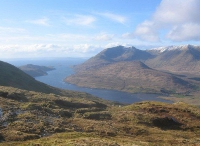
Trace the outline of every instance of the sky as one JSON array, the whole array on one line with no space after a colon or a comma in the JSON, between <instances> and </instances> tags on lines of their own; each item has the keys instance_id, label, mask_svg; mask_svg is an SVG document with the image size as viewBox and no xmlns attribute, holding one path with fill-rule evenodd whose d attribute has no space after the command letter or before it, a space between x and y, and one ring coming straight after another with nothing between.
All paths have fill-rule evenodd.
<instances>
[{"instance_id":1,"label":"sky","mask_svg":"<svg viewBox=\"0 0 200 146\"><path fill-rule=\"evenodd\" d=\"M0 58L39 58L62 57L90 57L95 55L104 49L120 45L127 46L134 46L139 49L149 49L163 46L180 45L190 44L195 45L200 45L200 0L0 0Z\"/></svg>"}]
</instances>

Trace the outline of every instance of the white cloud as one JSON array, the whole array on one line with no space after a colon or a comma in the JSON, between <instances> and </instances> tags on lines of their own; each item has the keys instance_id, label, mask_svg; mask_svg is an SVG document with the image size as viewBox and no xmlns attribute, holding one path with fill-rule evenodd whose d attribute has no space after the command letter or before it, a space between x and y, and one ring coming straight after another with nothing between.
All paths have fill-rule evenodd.
<instances>
[{"instance_id":1,"label":"white cloud","mask_svg":"<svg viewBox=\"0 0 200 146\"><path fill-rule=\"evenodd\" d=\"M47 18L40 18L42 19L31 20L27 20L26 22L38 25L46 26L50 26L49 23L49 19Z\"/></svg>"},{"instance_id":2,"label":"white cloud","mask_svg":"<svg viewBox=\"0 0 200 146\"><path fill-rule=\"evenodd\" d=\"M26 30L22 28L18 28L6 27L1 27L0 25L0 33L25 33L26 31Z\"/></svg>"},{"instance_id":3,"label":"white cloud","mask_svg":"<svg viewBox=\"0 0 200 146\"><path fill-rule=\"evenodd\" d=\"M100 50L102 50L102 47L98 45L83 44L78 44L80 45L74 45L73 47L73 51L77 53L77 52L82 53L84 53L89 54L87 53L91 54L95 54Z\"/></svg>"},{"instance_id":4,"label":"white cloud","mask_svg":"<svg viewBox=\"0 0 200 146\"><path fill-rule=\"evenodd\" d=\"M2 36L2 34L0 34L0 44L3 45L3 44L6 45L12 44L13 45L17 44L22 45L29 45L37 43L40 44L51 44L49 43L63 45L67 44L67 45L82 44L88 43L89 44L93 44L106 43L109 41L113 41L119 38L114 34L110 34L105 32L102 33L92 34L75 34L71 33L55 34L48 34L41 36L43 35L32 36L26 33L18 35L14 35Z\"/></svg>"},{"instance_id":5,"label":"white cloud","mask_svg":"<svg viewBox=\"0 0 200 146\"><path fill-rule=\"evenodd\" d=\"M172 30L167 34L167 38L168 38L174 41L182 41L193 40L200 41L200 23L199 25L197 24L190 23L186 24L177 26L174 26Z\"/></svg>"},{"instance_id":6,"label":"white cloud","mask_svg":"<svg viewBox=\"0 0 200 146\"><path fill-rule=\"evenodd\" d=\"M135 38L134 37L133 33L131 33L127 32L127 33L122 34L122 38L129 39Z\"/></svg>"},{"instance_id":7,"label":"white cloud","mask_svg":"<svg viewBox=\"0 0 200 146\"><path fill-rule=\"evenodd\" d=\"M123 45L121 46L130 47L134 45L132 45L127 43L115 42L111 42L113 43L109 43L104 46L104 48L109 48L118 46Z\"/></svg>"},{"instance_id":8,"label":"white cloud","mask_svg":"<svg viewBox=\"0 0 200 146\"><path fill-rule=\"evenodd\" d=\"M6 35L6 36L1 33L0 34L0 42L1 46L2 44L6 45L13 44L27 45L36 43L47 44L51 43L56 44L70 44L68 45L87 42L92 40L93 39L92 36L87 35L83 34L73 34L69 33L63 34L52 34L33 36L30 35L25 33L26 34L14 35L13 34L13 33ZM7 34L6 32L5 34Z\"/></svg>"},{"instance_id":9,"label":"white cloud","mask_svg":"<svg viewBox=\"0 0 200 146\"><path fill-rule=\"evenodd\" d=\"M50 35L53 37L57 37L57 39L66 41L70 40L71 41L84 40L85 42L88 38L88 36L87 35L77 34L72 34L68 33L66 34L62 34L54 35Z\"/></svg>"},{"instance_id":10,"label":"white cloud","mask_svg":"<svg viewBox=\"0 0 200 146\"><path fill-rule=\"evenodd\" d=\"M200 39L200 35L199 31L200 19L199 15L200 13L200 1L198 0L177 0L173 1L169 0L162 0L162 1L150 20L147 20L137 26L133 34L136 37L142 40L154 42L159 41L159 36L162 31L163 30L167 31L167 36L166 34L162 34L162 35L166 35L167 38L174 41L192 41L190 40L199 41Z\"/></svg>"},{"instance_id":11,"label":"white cloud","mask_svg":"<svg viewBox=\"0 0 200 146\"><path fill-rule=\"evenodd\" d=\"M85 57L92 56L96 54L101 50L102 50L102 47L95 45L83 44L68 46L69 45L64 45L46 44L35 44L31 45L0 45L0 50L2 53L0 54L0 58L29 58L48 57Z\"/></svg>"},{"instance_id":12,"label":"white cloud","mask_svg":"<svg viewBox=\"0 0 200 146\"><path fill-rule=\"evenodd\" d=\"M109 41L113 39L114 35L110 34L102 33L101 34L96 36L94 39L98 41Z\"/></svg>"},{"instance_id":13,"label":"white cloud","mask_svg":"<svg viewBox=\"0 0 200 146\"><path fill-rule=\"evenodd\" d=\"M143 40L151 42L155 42L159 41L159 39L157 35L156 36L157 32L157 29L154 28L156 28L156 24L152 23L154 22L148 21L146 21L144 22L139 25L138 26L135 31L134 34L134 36Z\"/></svg>"},{"instance_id":14,"label":"white cloud","mask_svg":"<svg viewBox=\"0 0 200 146\"><path fill-rule=\"evenodd\" d=\"M67 25L76 25L89 26L96 21L96 18L92 16L84 15L75 15L74 18L70 18L64 17L63 20Z\"/></svg>"},{"instance_id":15,"label":"white cloud","mask_svg":"<svg viewBox=\"0 0 200 146\"><path fill-rule=\"evenodd\" d=\"M108 12L104 12L106 13L95 13L101 16L105 17L111 20L119 23L124 24L126 23L127 19L125 16L115 14Z\"/></svg>"},{"instance_id":16,"label":"white cloud","mask_svg":"<svg viewBox=\"0 0 200 146\"><path fill-rule=\"evenodd\" d=\"M163 24L181 24L186 22L199 23L200 23L200 19L199 15L200 11L200 1L198 0L173 0L175 1L167 0L162 0L161 4L160 5L157 9L153 16L153 20L159 22Z\"/></svg>"}]
</instances>

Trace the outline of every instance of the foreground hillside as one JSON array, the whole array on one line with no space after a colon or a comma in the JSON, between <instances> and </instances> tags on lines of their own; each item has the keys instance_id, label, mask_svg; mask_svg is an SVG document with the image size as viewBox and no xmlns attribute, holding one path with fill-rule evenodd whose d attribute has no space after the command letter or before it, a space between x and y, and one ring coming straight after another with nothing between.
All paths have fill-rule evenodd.
<instances>
[{"instance_id":1,"label":"foreground hillside","mask_svg":"<svg viewBox=\"0 0 200 146\"><path fill-rule=\"evenodd\" d=\"M68 96L61 96L53 94L47 94L1 86L0 89L0 118L0 145L4 146L9 145L73 145L100 145L117 146L121 145L125 146L134 145L196 145L200 144L200 110L199 108L182 103L169 104L156 102L146 102L138 103L126 106L118 106L98 99L84 93L70 92Z\"/></svg>"},{"instance_id":2,"label":"foreground hillside","mask_svg":"<svg viewBox=\"0 0 200 146\"><path fill-rule=\"evenodd\" d=\"M35 80L34 78L23 72L23 71L16 67L12 65L2 61L0 61L0 69L1 67L0 76L0 86L9 86L17 88L22 89L33 91L48 93L53 93L60 94L61 92L60 90L49 86L45 84Z\"/></svg>"}]
</instances>

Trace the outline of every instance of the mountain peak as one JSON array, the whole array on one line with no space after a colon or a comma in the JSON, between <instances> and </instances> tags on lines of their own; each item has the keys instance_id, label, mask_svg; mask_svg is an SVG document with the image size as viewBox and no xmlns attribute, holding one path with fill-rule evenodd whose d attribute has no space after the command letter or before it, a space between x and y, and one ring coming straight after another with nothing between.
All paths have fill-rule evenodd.
<instances>
[{"instance_id":1,"label":"mountain peak","mask_svg":"<svg viewBox=\"0 0 200 146\"><path fill-rule=\"evenodd\" d=\"M95 69L109 64L118 62L123 61L143 61L149 59L153 57L153 55L148 52L141 50L138 49L134 47L117 46L115 47L105 49L99 53L95 56L91 58L82 64L75 67L77 71L78 70L84 70Z\"/></svg>"},{"instance_id":2,"label":"mountain peak","mask_svg":"<svg viewBox=\"0 0 200 146\"><path fill-rule=\"evenodd\" d=\"M145 62L147 65L153 68L161 70L167 70L171 72L190 74L192 74L199 75L199 71L200 65L199 66L200 60L200 46L193 45L187 44L189 45L174 46L162 47L150 50L148 51L151 53L155 55L156 57Z\"/></svg>"},{"instance_id":3,"label":"mountain peak","mask_svg":"<svg viewBox=\"0 0 200 146\"><path fill-rule=\"evenodd\" d=\"M97 55L97 57L100 57L101 59L105 59L113 62L124 61L142 60L145 60L152 57L153 56L149 53L138 49L132 46L132 47L117 46L117 47L108 48L104 50Z\"/></svg>"},{"instance_id":4,"label":"mountain peak","mask_svg":"<svg viewBox=\"0 0 200 146\"><path fill-rule=\"evenodd\" d=\"M173 46L160 47L151 49L150 51L155 51L161 53L165 52L166 51L181 50L179 51L183 50L187 50L193 48L198 48L200 47L196 45L192 45L189 44L185 45L175 46L171 45Z\"/></svg>"}]
</instances>

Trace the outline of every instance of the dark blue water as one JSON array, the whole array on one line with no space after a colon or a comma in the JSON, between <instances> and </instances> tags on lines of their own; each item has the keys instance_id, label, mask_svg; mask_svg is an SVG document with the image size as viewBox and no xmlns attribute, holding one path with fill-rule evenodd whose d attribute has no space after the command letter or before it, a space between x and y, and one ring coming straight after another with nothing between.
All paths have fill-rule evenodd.
<instances>
[{"instance_id":1,"label":"dark blue water","mask_svg":"<svg viewBox=\"0 0 200 146\"><path fill-rule=\"evenodd\" d=\"M47 76L44 76L36 77L36 80L40 81L52 86L60 88L65 89L76 91L86 92L98 97L108 100L115 101L123 103L131 103L143 101L159 101L163 102L172 103L171 101L158 98L158 94L146 94L142 93L134 94L123 92L112 90L99 89L87 88L78 87L78 86L70 84L63 82L64 79L68 76L74 73L72 68L70 68L74 65L75 65L79 64L85 61L86 59L62 58L64 59L56 59L36 60L10 60L6 61L16 66L19 66L27 64L41 65L48 66L52 66L56 68L56 70L50 71L49 71Z\"/></svg>"}]
</instances>

